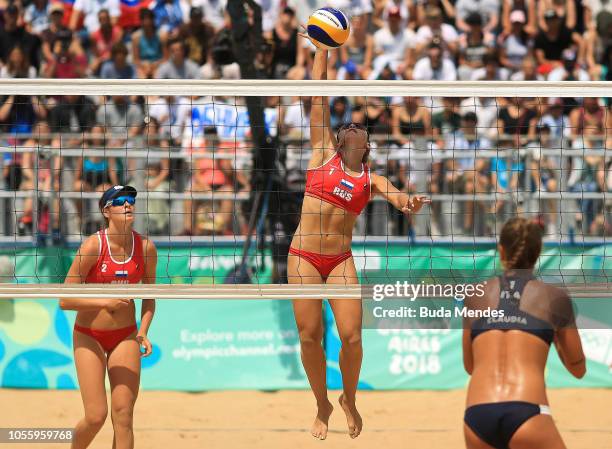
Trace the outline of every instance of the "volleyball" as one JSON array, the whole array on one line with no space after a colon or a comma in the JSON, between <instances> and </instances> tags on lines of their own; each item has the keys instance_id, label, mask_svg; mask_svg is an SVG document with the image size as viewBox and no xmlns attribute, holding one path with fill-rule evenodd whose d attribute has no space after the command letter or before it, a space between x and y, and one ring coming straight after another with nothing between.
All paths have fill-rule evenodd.
<instances>
[{"instance_id":1,"label":"volleyball","mask_svg":"<svg viewBox=\"0 0 612 449\"><path fill-rule=\"evenodd\" d=\"M345 14L338 10L330 7L326 7L317 10L310 16L307 25L307 29L308 35L316 46L323 49L331 50L339 47L345 43L349 36L350 32L349 22Z\"/></svg>"}]
</instances>

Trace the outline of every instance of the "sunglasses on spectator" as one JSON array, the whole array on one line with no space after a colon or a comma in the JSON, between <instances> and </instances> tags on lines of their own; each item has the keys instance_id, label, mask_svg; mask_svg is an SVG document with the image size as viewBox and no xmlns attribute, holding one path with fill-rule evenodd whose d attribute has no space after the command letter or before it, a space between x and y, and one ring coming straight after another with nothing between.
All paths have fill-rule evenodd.
<instances>
[{"instance_id":1,"label":"sunglasses on spectator","mask_svg":"<svg viewBox=\"0 0 612 449\"><path fill-rule=\"evenodd\" d=\"M130 205L134 205L136 201L136 198L132 196L122 196L115 198L107 202L105 207L111 206L116 207L120 206L124 206L126 202Z\"/></svg>"}]
</instances>

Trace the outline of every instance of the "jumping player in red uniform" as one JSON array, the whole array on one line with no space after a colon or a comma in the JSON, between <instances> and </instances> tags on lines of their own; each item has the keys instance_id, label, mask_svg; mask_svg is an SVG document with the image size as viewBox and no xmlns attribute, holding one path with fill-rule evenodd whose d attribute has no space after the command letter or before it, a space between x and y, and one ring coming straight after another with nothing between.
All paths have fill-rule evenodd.
<instances>
[{"instance_id":1,"label":"jumping player in red uniform","mask_svg":"<svg viewBox=\"0 0 612 449\"><path fill-rule=\"evenodd\" d=\"M379 194L404 214L417 212L430 200L422 195L410 198L392 185L387 178L371 172L367 164L369 152L368 133L362 125L353 123L343 126L335 138L330 125L328 97L312 97L310 125L312 155L308 168L306 186L300 221L291 244L288 261L288 282L294 284L358 284L358 279L351 251L352 231L357 218L370 199ZM328 398L326 382L326 363L323 349L322 300L293 300L293 306L301 344L302 361L319 408L311 432L315 438L325 439L328 431L328 421L333 408ZM343 382L343 392L338 401L346 415L350 438L356 438L362 430L362 421L355 404L356 392L362 360L361 328L362 320L362 303L357 300L330 300L342 346L339 361ZM312 77L316 80L327 79L327 51L318 49L315 56Z\"/></svg>"},{"instance_id":2,"label":"jumping player in red uniform","mask_svg":"<svg viewBox=\"0 0 612 449\"><path fill-rule=\"evenodd\" d=\"M113 449L130 449L134 448L133 423L133 411L139 388L141 359L151 354L152 346L146 335L154 315L155 303L153 299L143 299L140 329L135 324L135 306L132 299L64 299L59 303L62 309L78 311L73 336L75 362L85 414L76 426L71 448L76 449L87 448L106 420L107 414L107 403L105 387L105 376L108 371L111 390L111 415L114 432ZM137 191L131 186L114 186L106 191L100 200L100 209L107 223L107 227L88 238L81 246L66 277L65 283L154 284L156 279L157 252L153 243L132 230Z\"/></svg>"}]
</instances>

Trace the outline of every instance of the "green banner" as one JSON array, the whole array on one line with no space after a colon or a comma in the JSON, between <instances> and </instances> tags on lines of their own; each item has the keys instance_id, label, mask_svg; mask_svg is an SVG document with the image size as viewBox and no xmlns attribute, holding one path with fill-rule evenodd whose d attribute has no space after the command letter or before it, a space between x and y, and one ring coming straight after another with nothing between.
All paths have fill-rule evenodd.
<instances>
[{"instance_id":1,"label":"green banner","mask_svg":"<svg viewBox=\"0 0 612 449\"><path fill-rule=\"evenodd\" d=\"M174 301L158 301L156 314L149 336L154 345L154 354L143 361L142 388L147 389L179 390L308 388L308 384L301 365L298 339L291 303L287 301ZM7 387L51 388L76 388L76 379L72 357L72 327L76 313L59 310L56 300L0 300L0 386ZM447 389L464 387L468 379L462 367L461 330L404 330L366 329L363 334L364 358L360 387L366 389ZM396 270L437 268L492 269L497 263L494 250L486 246L467 247L355 245L354 254L358 270ZM221 283L241 261L240 246L159 248L158 283ZM612 377L608 367L612 359L612 332L604 330L580 330L588 362L588 373L582 380L574 380L561 365L553 349L546 375L550 387L612 387ZM14 264L17 283L62 282L75 251L31 248L12 251L0 263ZM541 266L574 269L611 268L612 262L605 257L605 247L583 248L564 247L546 250L541 260ZM328 382L332 388L341 388L338 361L339 340L331 312L326 308L326 348L328 359ZM267 253L263 260L256 259L253 282L270 283L271 259Z\"/></svg>"},{"instance_id":2,"label":"green banner","mask_svg":"<svg viewBox=\"0 0 612 449\"><path fill-rule=\"evenodd\" d=\"M461 344L463 330L415 329L365 329L363 334L364 358L359 387L373 389L448 389L465 387L469 379L463 368ZM470 272L492 272L499 269L499 260L495 251L491 246L467 245L463 247L435 246L400 246L377 248L371 246L354 248L357 265L367 269L366 273L381 273L405 270L451 270ZM561 363L553 346L546 371L547 384L551 387L612 387L612 381L612 331L601 329L581 329L580 333L587 361L587 375L579 380L570 375ZM546 248L539 260L539 269L548 272L568 272L612 269L612 258L606 256L606 247L581 248L568 246L562 247ZM331 388L342 388L338 362L340 343L331 310L328 306L327 340L328 378ZM370 283L381 281L375 278L366 280Z\"/></svg>"},{"instance_id":3,"label":"green banner","mask_svg":"<svg viewBox=\"0 0 612 449\"><path fill-rule=\"evenodd\" d=\"M154 347L153 355L143 360L142 387L146 389L185 390L192 391L216 389L274 389L305 388L308 384L300 362L299 342L290 301L203 301L158 301L154 320L149 335ZM53 300L0 301L0 385L5 387L72 388L76 387L76 376L72 359L72 328L76 313L62 311ZM158 249L158 283L220 283L241 261L241 247L199 247L199 248ZM71 262L73 251L33 249L18 250L8 255L14 262L17 282L24 283L62 282ZM253 276L256 282L269 282L271 261L267 255L263 266L255 270Z\"/></svg>"}]
</instances>

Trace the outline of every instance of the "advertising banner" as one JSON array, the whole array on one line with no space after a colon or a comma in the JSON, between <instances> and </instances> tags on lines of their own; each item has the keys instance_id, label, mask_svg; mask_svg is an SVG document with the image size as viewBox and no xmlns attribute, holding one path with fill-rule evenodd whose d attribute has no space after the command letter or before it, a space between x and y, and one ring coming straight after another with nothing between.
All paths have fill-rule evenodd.
<instances>
[{"instance_id":1,"label":"advertising banner","mask_svg":"<svg viewBox=\"0 0 612 449\"><path fill-rule=\"evenodd\" d=\"M290 301L193 300L189 301L160 301L149 336L154 346L153 356L143 360L142 385L144 389L197 391L219 389L298 389L309 388L300 360L299 341ZM0 387L76 388L77 384L72 355L72 327L76 313L59 309L56 300L0 300ZM363 331L364 357L360 389L451 389L464 387L468 380L462 365L461 329L406 329L368 328ZM358 272L383 274L386 270L409 270L440 269L493 270L499 267L493 249L485 247L355 245L353 249ZM237 246L209 247L159 248L158 283L222 283L241 261L241 248ZM588 361L587 374L582 380L573 379L565 370L552 348L546 375L550 387L612 387L612 374L608 367L612 361L612 332L604 329L582 328L580 332ZM62 282L75 251L31 248L5 252L0 262L15 266L15 277L18 283L39 283ZM555 269L612 269L612 263L604 255L604 246L590 249L565 247L545 250L540 266ZM338 362L340 342L331 310L325 305L325 344L328 360L328 381L331 388L342 388ZM267 253L263 259L254 259L253 282L268 283L271 278L271 258Z\"/></svg>"}]
</instances>

